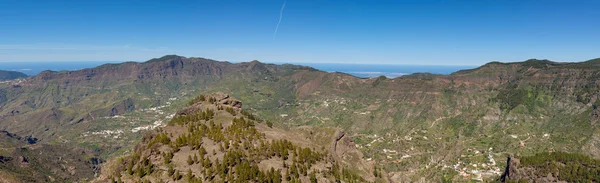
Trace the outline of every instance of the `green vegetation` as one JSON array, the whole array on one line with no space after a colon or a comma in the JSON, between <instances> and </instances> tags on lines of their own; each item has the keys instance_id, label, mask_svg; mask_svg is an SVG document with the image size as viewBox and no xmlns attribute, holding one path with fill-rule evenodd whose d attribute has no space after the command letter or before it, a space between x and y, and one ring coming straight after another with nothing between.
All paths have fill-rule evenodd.
<instances>
[{"instance_id":1,"label":"green vegetation","mask_svg":"<svg viewBox=\"0 0 600 183\"><path fill-rule=\"evenodd\" d=\"M105 160L131 153L144 134L154 127L172 123L143 141L144 149L159 149L155 157L159 162L150 177L155 177L167 170L166 164L181 164L185 167L173 167L181 176L180 180L185 182L189 167L196 179L204 179L204 169L197 170L198 163L187 165L188 155L196 162L193 154L187 154L188 148L198 151L203 146L207 157L218 156L221 165L222 155L234 146L243 147L246 139L236 142L225 130L235 118L253 122L257 129L275 130L279 128L302 131L310 141L322 137L316 131L329 128L342 130L355 142L351 145L363 154L362 159L371 159L384 173L399 174L415 181L425 176L427 181L439 181L441 176L453 180L461 176L446 172L447 168L462 162L459 168L475 169L471 164L488 165L485 171L503 168L503 159L507 154L530 155L551 150L570 152L585 152L596 158L600 156L598 142L600 138L600 116L597 79L600 75L600 69L597 60L580 63L556 63L536 60L514 63L490 63L478 68L449 75L414 74L392 79L362 79L339 73L326 73L304 66L263 64L258 62L233 64L198 58L188 58L170 55L144 63L110 64L88 70L64 72L48 72L26 79L20 85L0 82L0 125L11 131L17 131L40 139L41 143L68 144L95 149ZM217 98L197 93L224 92L244 101L244 109L218 104ZM185 107L192 107L199 102L217 106L189 111L178 111ZM490 151L497 164L492 167L488 155ZM323 171L314 171L317 178L323 178ZM339 166L357 171L352 166L340 163ZM290 167L293 156L289 154L286 166ZM368 175L380 174L366 167ZM124 171L122 179L128 180L132 177ZM357 163L361 156L347 157ZM265 173L269 170L259 163L259 169ZM12 154L12 148L1 153L5 155ZM159 180L172 180L171 176L163 176ZM222 127L221 131L212 128L211 120L217 128ZM168 129L181 128L181 132ZM306 180L311 179L309 170ZM259 145L260 140L251 139ZM222 180L219 175L213 180Z\"/></svg>"},{"instance_id":2,"label":"green vegetation","mask_svg":"<svg viewBox=\"0 0 600 183\"><path fill-rule=\"evenodd\" d=\"M0 81L3 80L10 80L20 78L25 78L28 76L25 74L20 72L14 71L8 71L0 70Z\"/></svg>"},{"instance_id":3,"label":"green vegetation","mask_svg":"<svg viewBox=\"0 0 600 183\"><path fill-rule=\"evenodd\" d=\"M491 100L499 103L500 109L509 111L514 109L520 105L524 105L528 111L531 113L535 112L536 105L540 105L540 100L544 99L539 97L544 97L543 92L536 87L531 87L519 88L515 84L500 91L496 97Z\"/></svg>"},{"instance_id":4,"label":"green vegetation","mask_svg":"<svg viewBox=\"0 0 600 183\"><path fill-rule=\"evenodd\" d=\"M188 106L192 105L199 102L203 102L206 101L205 95L199 95L199 96L188 102Z\"/></svg>"},{"instance_id":5,"label":"green vegetation","mask_svg":"<svg viewBox=\"0 0 600 183\"><path fill-rule=\"evenodd\" d=\"M371 86L373 87L377 87L380 83L388 79L387 78L386 76L378 76L380 77L376 77L378 78L373 82Z\"/></svg>"},{"instance_id":6,"label":"green vegetation","mask_svg":"<svg viewBox=\"0 0 600 183\"><path fill-rule=\"evenodd\" d=\"M42 144L38 145L34 148L30 148L28 144L19 144L19 148L12 149L9 155L0 154L0 181L15 182L76 182L89 181L95 178L93 174L99 173L97 164L103 161L95 156L96 155L87 148L79 148L71 149L71 147L63 145L54 145ZM4 134L0 134L0 142L4 142L8 140Z\"/></svg>"},{"instance_id":7,"label":"green vegetation","mask_svg":"<svg viewBox=\"0 0 600 183\"><path fill-rule=\"evenodd\" d=\"M316 182L318 177L322 177L332 180L343 180L349 182L366 182L363 178L349 169L341 167L327 158L328 151L319 151L306 147L299 146L285 139L266 139L264 133L259 132L256 126L257 117L249 113L241 112L237 115L232 115L231 123L225 124L214 120L224 118L215 114L230 114L229 107L221 106L213 102L201 100L197 98L190 108L184 111L196 111L198 112L175 116L165 129L159 129L145 136L142 143L116 167L110 177L138 181L154 180L146 177L162 179L169 177L174 181L182 179L188 182L224 181L229 182L280 182L284 179L289 182L298 182L303 177L307 177L312 182ZM259 168L260 162L278 160L283 167L265 169ZM186 153L185 164L174 164L174 157L179 157L181 153ZM318 164L330 166L330 168L313 167ZM159 162L152 162L151 159L163 159ZM212 149L214 153L208 154L206 149ZM226 113L220 113L218 109L225 109ZM179 135L173 136L175 131L180 131ZM167 169L166 173L161 173L160 169ZM188 147L190 151L182 151ZM202 110L193 110L198 107ZM217 109L215 113L212 106Z\"/></svg>"},{"instance_id":8,"label":"green vegetation","mask_svg":"<svg viewBox=\"0 0 600 183\"><path fill-rule=\"evenodd\" d=\"M570 182L600 182L600 160L591 158L591 157L579 154L575 154L562 152L552 152L550 153L540 153L533 156L521 157L520 162L523 167L530 167L534 168L533 174L538 177L544 177L550 174L554 176L559 180Z\"/></svg>"}]
</instances>

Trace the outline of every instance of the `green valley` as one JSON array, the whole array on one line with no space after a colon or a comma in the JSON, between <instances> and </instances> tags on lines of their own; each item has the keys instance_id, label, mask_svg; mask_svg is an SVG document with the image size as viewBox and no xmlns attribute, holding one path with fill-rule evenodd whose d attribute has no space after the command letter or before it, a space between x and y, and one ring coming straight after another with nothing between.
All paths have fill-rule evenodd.
<instances>
[{"instance_id":1,"label":"green valley","mask_svg":"<svg viewBox=\"0 0 600 183\"><path fill-rule=\"evenodd\" d=\"M443 180L458 182L497 180L505 170L507 156L531 156L545 152L581 153L594 158L600 158L598 122L599 86L600 67L598 59L575 63L559 63L546 60L530 60L512 63L491 62L475 69L459 71L449 75L438 75L423 73L407 75L396 78L359 78L343 73L330 73L303 66L266 64L256 61L232 64L208 59L170 55L140 63L131 62L104 65L95 68L60 72L46 71L36 76L0 83L0 128L14 134L38 138L40 144L59 145L70 145L95 151L94 157L119 165L116 169L126 171L129 164L134 164L133 168L147 166L141 157L160 159L159 154L170 152L166 147L175 148L176 135L170 138L169 143L157 143L159 151L136 147L136 143L147 144L159 134L180 134L168 130L185 131L189 122L172 126L168 123L181 116L178 111L189 107L190 101L202 94L222 92L243 102L243 110L246 115L236 114L235 119L243 115L245 121L251 116L257 117L251 120L264 135L264 141L285 139L295 144L288 151L311 144L320 155L314 163L332 167L337 164L324 157L329 153L328 146L336 131L343 132L343 137L361 154L355 162L364 162L363 170L353 170L369 181L407 182L412 181L438 182ZM209 174L215 180L239 180L226 178L229 174L206 173L193 162L192 176L205 181ZM292 138L272 138L268 135L273 129L292 136L310 137L312 133L324 134L322 138L315 138L297 142ZM188 170L186 162L188 147L184 145L185 153L173 153L183 165L174 167L184 179ZM264 155L251 156L251 151L244 149L243 153L259 165L276 157ZM334 173L319 169L314 172L316 179L335 181ZM222 120L218 120L226 126L233 121L233 115L215 108ZM122 172L123 180L145 180ZM213 137L203 133L202 139L210 139L210 144L218 146ZM168 170L168 162L156 165L156 170ZM218 157L225 153L241 153L235 149L218 151ZM309 181L311 170L296 178ZM205 125L211 129L208 119L192 125ZM171 177L157 176L153 180L171 180ZM231 169L244 162L236 162L225 166ZM263 176L270 172L259 168ZM111 173L105 179L118 177ZM273 124L271 129L266 125L267 121ZM319 151L324 147L328 152Z\"/></svg>"}]
</instances>

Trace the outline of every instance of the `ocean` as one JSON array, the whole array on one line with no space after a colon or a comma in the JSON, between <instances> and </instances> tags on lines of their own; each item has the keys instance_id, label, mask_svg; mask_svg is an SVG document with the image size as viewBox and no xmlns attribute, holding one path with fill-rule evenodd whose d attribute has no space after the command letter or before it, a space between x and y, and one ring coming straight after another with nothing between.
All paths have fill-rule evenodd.
<instances>
[{"instance_id":1,"label":"ocean","mask_svg":"<svg viewBox=\"0 0 600 183\"><path fill-rule=\"evenodd\" d=\"M449 74L461 70L474 68L477 66L453 66L419 65L403 65L381 64L350 64L328 63L293 63L297 65L303 65L312 67L316 69L328 72L341 72L353 75L357 77L366 78L384 76L389 78L393 78L408 74L426 72L436 74ZM77 70L87 68L91 68L108 63L120 63L117 61L82 61L80 62L0 62L0 70L18 71L26 74L30 76L36 75L41 72L47 70L57 71L70 70ZM282 63L274 63L278 65Z\"/></svg>"},{"instance_id":2,"label":"ocean","mask_svg":"<svg viewBox=\"0 0 600 183\"><path fill-rule=\"evenodd\" d=\"M96 61L66 62L62 62L57 62L0 62L0 70L16 71L21 72L30 76L34 76L43 71L47 70L58 71L68 70L70 71L96 67L108 63L119 63L121 62Z\"/></svg>"},{"instance_id":3,"label":"ocean","mask_svg":"<svg viewBox=\"0 0 600 183\"><path fill-rule=\"evenodd\" d=\"M389 78L393 78L408 74L419 73L445 74L450 74L460 70L476 68L478 66L454 66L432 65L404 65L382 64L341 64L337 63L333 64L329 63L302 63L297 65L303 65L312 67L323 71L330 72L341 72L353 75L357 77L366 78L385 76Z\"/></svg>"}]
</instances>

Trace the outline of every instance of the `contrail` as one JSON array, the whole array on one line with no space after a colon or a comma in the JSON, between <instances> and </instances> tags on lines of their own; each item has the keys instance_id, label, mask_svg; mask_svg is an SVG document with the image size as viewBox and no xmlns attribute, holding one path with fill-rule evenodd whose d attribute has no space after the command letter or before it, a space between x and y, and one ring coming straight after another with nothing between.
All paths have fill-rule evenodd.
<instances>
[{"instance_id":1,"label":"contrail","mask_svg":"<svg viewBox=\"0 0 600 183\"><path fill-rule=\"evenodd\" d=\"M280 13L279 21L278 21L275 31L273 35L273 37L274 39L277 33L278 29L278 28L282 20L283 14L283 13L287 0L285 0L281 8Z\"/></svg>"}]
</instances>

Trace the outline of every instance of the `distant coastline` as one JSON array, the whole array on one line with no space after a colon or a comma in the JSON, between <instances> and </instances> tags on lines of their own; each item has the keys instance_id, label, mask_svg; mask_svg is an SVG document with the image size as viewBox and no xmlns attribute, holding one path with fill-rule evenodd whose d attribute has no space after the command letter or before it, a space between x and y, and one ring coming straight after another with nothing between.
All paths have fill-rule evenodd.
<instances>
[{"instance_id":1,"label":"distant coastline","mask_svg":"<svg viewBox=\"0 0 600 183\"><path fill-rule=\"evenodd\" d=\"M389 78L393 78L408 74L419 73L446 74L450 74L460 70L476 68L478 66L455 66L433 65L408 65L386 64L353 64L331 63L296 63L299 65L303 65L312 67L323 71L330 72L341 72L363 78L372 78L381 76L385 76Z\"/></svg>"},{"instance_id":2,"label":"distant coastline","mask_svg":"<svg viewBox=\"0 0 600 183\"><path fill-rule=\"evenodd\" d=\"M403 75L421 72L426 72L436 74L449 74L459 70L475 68L477 66L453 66L431 65L406 65L384 64L353 64L331 63L293 63L291 64L309 66L322 71L331 72L341 72L363 78L370 78L384 76L391 78L399 77ZM62 62L1 62L0 66L0 70L16 71L24 73L30 76L36 75L45 70L59 71L68 70L78 70L88 68L92 68L109 63L122 63L118 61L68 61ZM283 64L281 63L273 63L276 64Z\"/></svg>"},{"instance_id":3,"label":"distant coastline","mask_svg":"<svg viewBox=\"0 0 600 183\"><path fill-rule=\"evenodd\" d=\"M104 64L111 63L122 63L118 61L65 61L49 62L45 61L43 62L0 62L0 70L15 71L21 72L30 76L34 76L45 70L59 71L68 70L77 70L96 67Z\"/></svg>"}]
</instances>

